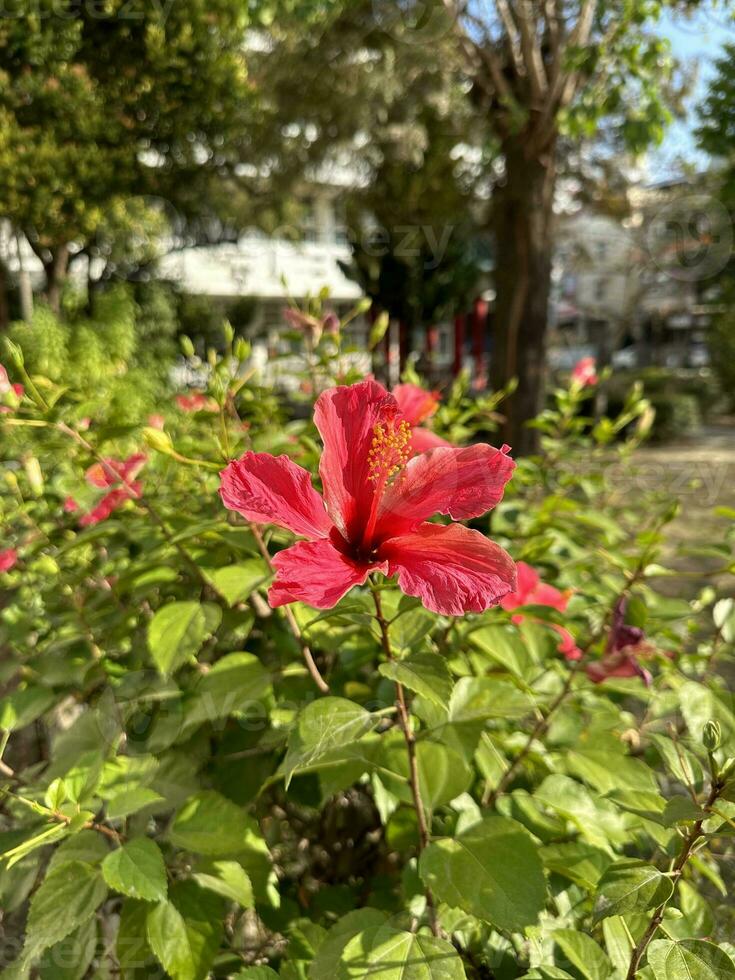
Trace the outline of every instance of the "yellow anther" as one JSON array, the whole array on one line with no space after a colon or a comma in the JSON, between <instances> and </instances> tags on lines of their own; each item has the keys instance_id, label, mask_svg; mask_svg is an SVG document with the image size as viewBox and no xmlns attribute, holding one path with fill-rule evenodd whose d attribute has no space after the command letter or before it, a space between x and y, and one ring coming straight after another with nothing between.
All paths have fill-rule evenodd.
<instances>
[{"instance_id":1,"label":"yellow anther","mask_svg":"<svg viewBox=\"0 0 735 980\"><path fill-rule=\"evenodd\" d=\"M392 419L375 424L374 429L374 435L368 455L368 477L372 482L385 484L402 471L410 456L411 426L405 419L396 424Z\"/></svg>"}]
</instances>

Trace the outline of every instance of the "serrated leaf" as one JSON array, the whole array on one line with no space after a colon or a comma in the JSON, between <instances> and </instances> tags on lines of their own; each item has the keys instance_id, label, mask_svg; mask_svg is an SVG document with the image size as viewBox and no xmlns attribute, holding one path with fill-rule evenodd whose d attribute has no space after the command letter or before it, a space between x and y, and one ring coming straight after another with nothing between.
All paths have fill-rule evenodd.
<instances>
[{"instance_id":1,"label":"serrated leaf","mask_svg":"<svg viewBox=\"0 0 735 980\"><path fill-rule=\"evenodd\" d=\"M685 940L678 942L662 939L651 942L648 950L648 963L656 980L733 980L735 976L735 964L728 954L713 943L700 940Z\"/></svg>"},{"instance_id":2,"label":"serrated leaf","mask_svg":"<svg viewBox=\"0 0 735 980\"><path fill-rule=\"evenodd\" d=\"M254 590L272 574L265 564L262 559L253 558L240 563L214 569L208 568L202 570L217 592L225 599L229 606L233 606L249 597Z\"/></svg>"},{"instance_id":3,"label":"serrated leaf","mask_svg":"<svg viewBox=\"0 0 735 980\"><path fill-rule=\"evenodd\" d=\"M90 918L107 895L107 886L99 870L84 862L75 860L66 863L46 877L32 898L27 923L25 952L34 957L62 940Z\"/></svg>"},{"instance_id":4,"label":"serrated leaf","mask_svg":"<svg viewBox=\"0 0 735 980\"><path fill-rule=\"evenodd\" d=\"M616 862L606 869L597 885L597 895L594 907L594 919L596 923L609 916L645 911L663 904L673 894L673 881L654 867L635 860Z\"/></svg>"},{"instance_id":5,"label":"serrated leaf","mask_svg":"<svg viewBox=\"0 0 735 980\"><path fill-rule=\"evenodd\" d=\"M336 697L323 697L309 704L299 715L296 725L290 733L287 753L283 765L287 788L293 775L301 768L310 765L336 747L346 746L362 737L374 724L371 714L355 702Z\"/></svg>"},{"instance_id":6,"label":"serrated leaf","mask_svg":"<svg viewBox=\"0 0 735 980\"><path fill-rule=\"evenodd\" d=\"M189 724L214 721L245 709L253 702L258 701L270 688L271 676L258 658L249 653L242 652L227 655L218 660L196 685L192 702L187 706L186 721Z\"/></svg>"},{"instance_id":7,"label":"serrated leaf","mask_svg":"<svg viewBox=\"0 0 735 980\"><path fill-rule=\"evenodd\" d=\"M262 841L255 822L235 803L213 790L206 790L188 799L177 814L169 833L169 838L176 846L201 854L214 857L234 855L252 846L254 842Z\"/></svg>"},{"instance_id":8,"label":"serrated leaf","mask_svg":"<svg viewBox=\"0 0 735 980\"><path fill-rule=\"evenodd\" d=\"M332 977L337 975L343 951L345 947L352 938L363 931L383 925L386 917L384 913L376 909L366 908L351 911L339 919L327 934L310 966L309 973L310 980L320 980L325 977Z\"/></svg>"},{"instance_id":9,"label":"serrated leaf","mask_svg":"<svg viewBox=\"0 0 735 980\"><path fill-rule=\"evenodd\" d=\"M237 902L242 908L252 908L254 904L252 886L249 876L237 861L214 861L207 870L194 873L191 877L203 888L208 889L228 899Z\"/></svg>"},{"instance_id":10,"label":"serrated leaf","mask_svg":"<svg viewBox=\"0 0 735 980\"><path fill-rule=\"evenodd\" d=\"M110 887L127 896L148 901L164 901L167 894L167 884L165 864L160 849L154 841L146 837L139 837L131 840L109 853L102 863L102 872L106 882Z\"/></svg>"},{"instance_id":11,"label":"serrated leaf","mask_svg":"<svg viewBox=\"0 0 735 980\"><path fill-rule=\"evenodd\" d=\"M605 980L612 975L612 964L603 950L592 938L584 933L565 929L552 932L552 938L563 954L563 958L584 976L586 980ZM565 967L566 963L562 961L561 966Z\"/></svg>"},{"instance_id":12,"label":"serrated leaf","mask_svg":"<svg viewBox=\"0 0 735 980\"><path fill-rule=\"evenodd\" d=\"M97 918L91 917L83 924L59 942L45 951L38 966L38 972L41 980L81 980L91 963L97 948Z\"/></svg>"},{"instance_id":13,"label":"serrated leaf","mask_svg":"<svg viewBox=\"0 0 735 980\"><path fill-rule=\"evenodd\" d=\"M520 678L526 678L534 665L534 659L520 635L509 627L500 625L490 625L474 631L469 635L469 642L486 656Z\"/></svg>"},{"instance_id":14,"label":"serrated leaf","mask_svg":"<svg viewBox=\"0 0 735 980\"><path fill-rule=\"evenodd\" d=\"M152 660L162 675L168 676L189 659L197 654L204 641L218 627L218 618L213 609L221 616L218 608L210 606L207 610L201 603L193 601L174 601L164 606L155 613L148 626L147 638Z\"/></svg>"},{"instance_id":15,"label":"serrated leaf","mask_svg":"<svg viewBox=\"0 0 735 980\"><path fill-rule=\"evenodd\" d=\"M673 796L666 804L662 817L665 826L670 827L681 821L695 821L707 816L689 797L679 796Z\"/></svg>"},{"instance_id":16,"label":"serrated leaf","mask_svg":"<svg viewBox=\"0 0 735 980\"><path fill-rule=\"evenodd\" d=\"M147 787L137 787L117 794L106 802L107 817L111 820L121 819L137 812L152 804L163 801L164 797Z\"/></svg>"},{"instance_id":17,"label":"serrated leaf","mask_svg":"<svg viewBox=\"0 0 735 980\"><path fill-rule=\"evenodd\" d=\"M419 652L401 660L391 661L380 665L379 673L383 676L400 683L405 687L428 699L441 708L447 708L452 690L452 680L445 659L436 654Z\"/></svg>"},{"instance_id":18,"label":"serrated leaf","mask_svg":"<svg viewBox=\"0 0 735 980\"><path fill-rule=\"evenodd\" d=\"M455 948L448 941L430 936L398 930L388 925L379 925L359 933L348 942L343 950L335 980L364 980L369 977L373 980L466 980L466 975L460 958Z\"/></svg>"},{"instance_id":19,"label":"serrated leaf","mask_svg":"<svg viewBox=\"0 0 735 980\"><path fill-rule=\"evenodd\" d=\"M202 980L207 976L219 946L222 929L222 903L209 892L201 889L192 882L180 882L172 887L168 900L150 908L147 917L147 938L151 949L168 974L175 980Z\"/></svg>"},{"instance_id":20,"label":"serrated leaf","mask_svg":"<svg viewBox=\"0 0 735 980\"><path fill-rule=\"evenodd\" d=\"M430 844L422 853L419 866L421 878L438 899L504 929L518 930L535 923L546 902L546 887L541 860L535 844L525 829L513 820L493 816L486 818L455 838L444 838Z\"/></svg>"}]
</instances>

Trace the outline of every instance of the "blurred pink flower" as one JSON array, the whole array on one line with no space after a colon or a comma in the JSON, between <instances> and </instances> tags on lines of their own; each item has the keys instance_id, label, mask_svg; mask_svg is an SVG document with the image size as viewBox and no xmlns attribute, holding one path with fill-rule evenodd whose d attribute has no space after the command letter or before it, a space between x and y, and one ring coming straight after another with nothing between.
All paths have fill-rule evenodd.
<instances>
[{"instance_id":1,"label":"blurred pink flower","mask_svg":"<svg viewBox=\"0 0 735 980\"><path fill-rule=\"evenodd\" d=\"M411 383L404 383L397 386L391 391L404 417L412 427L411 449L414 454L418 454L439 446L448 447L450 443L427 428L422 427L422 423L429 418L436 412L440 399L439 393L435 391L428 391Z\"/></svg>"},{"instance_id":2,"label":"blurred pink flower","mask_svg":"<svg viewBox=\"0 0 735 980\"><path fill-rule=\"evenodd\" d=\"M176 403L181 410L188 413L192 413L201 411L216 412L219 410L216 402L204 393L200 392L194 392L190 394L181 394L176 396Z\"/></svg>"},{"instance_id":3,"label":"blurred pink flower","mask_svg":"<svg viewBox=\"0 0 735 980\"><path fill-rule=\"evenodd\" d=\"M16 550L11 547L0 552L0 573L6 572L12 569L18 561L18 554Z\"/></svg>"},{"instance_id":4,"label":"blurred pink flower","mask_svg":"<svg viewBox=\"0 0 735 980\"><path fill-rule=\"evenodd\" d=\"M159 430L163 430L165 426L165 419L163 415L159 414L150 414L147 420L149 427Z\"/></svg>"},{"instance_id":5,"label":"blurred pink flower","mask_svg":"<svg viewBox=\"0 0 735 980\"><path fill-rule=\"evenodd\" d=\"M79 510L79 505L75 499L71 496L67 496L64 501L63 506L63 510L67 513L73 513Z\"/></svg>"},{"instance_id":6,"label":"blurred pink flower","mask_svg":"<svg viewBox=\"0 0 735 980\"><path fill-rule=\"evenodd\" d=\"M589 356L581 359L576 363L572 371L572 381L577 383L581 387L593 386L597 384L599 380L598 374L596 372L596 362L594 357Z\"/></svg>"},{"instance_id":7,"label":"blurred pink flower","mask_svg":"<svg viewBox=\"0 0 735 980\"><path fill-rule=\"evenodd\" d=\"M518 585L516 591L508 594L501 599L501 607L509 612L526 605L540 605L552 608L565 613L571 592L562 592L549 584L542 582L539 573L525 562L520 561L516 563ZM568 660L579 660L582 654L569 631L559 624L548 623L558 634L560 638L557 650ZM518 625L525 619L525 614L518 613L512 616L512 621Z\"/></svg>"},{"instance_id":8,"label":"blurred pink flower","mask_svg":"<svg viewBox=\"0 0 735 980\"><path fill-rule=\"evenodd\" d=\"M135 453L123 461L107 458L101 463L96 463L88 469L85 475L88 482L97 488L111 488L91 510L82 516L79 523L83 527L94 525L106 519L128 499L140 496L142 489L141 483L133 479L145 464L147 457L142 453Z\"/></svg>"}]
</instances>

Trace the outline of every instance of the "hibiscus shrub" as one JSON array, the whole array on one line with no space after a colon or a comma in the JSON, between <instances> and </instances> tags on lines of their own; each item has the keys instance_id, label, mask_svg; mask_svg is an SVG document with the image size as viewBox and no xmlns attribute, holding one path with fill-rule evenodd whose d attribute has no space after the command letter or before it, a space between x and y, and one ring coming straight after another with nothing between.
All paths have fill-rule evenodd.
<instances>
[{"instance_id":1,"label":"hibiscus shrub","mask_svg":"<svg viewBox=\"0 0 735 980\"><path fill-rule=\"evenodd\" d=\"M85 976L323 980L454 980L458 978L725 979L735 977L734 914L729 904L735 820L735 715L726 684L735 633L732 512L720 511L717 538L688 549L686 570L666 535L677 502L636 485L636 452L651 423L651 407L635 389L616 418L592 418L595 365L582 366L535 423L542 448L537 456L514 460L510 447L488 445L500 396L471 397L464 377L441 400L407 380L393 393L359 372L337 319L314 308L288 317L304 338L302 386L287 399L263 387L248 362L248 346L228 333L225 354L209 353L209 387L163 403L137 424L87 415L92 377L63 385L26 367L21 349L11 343L0 380L3 536L0 551L0 931L3 977L78 980Z\"/></svg>"}]
</instances>

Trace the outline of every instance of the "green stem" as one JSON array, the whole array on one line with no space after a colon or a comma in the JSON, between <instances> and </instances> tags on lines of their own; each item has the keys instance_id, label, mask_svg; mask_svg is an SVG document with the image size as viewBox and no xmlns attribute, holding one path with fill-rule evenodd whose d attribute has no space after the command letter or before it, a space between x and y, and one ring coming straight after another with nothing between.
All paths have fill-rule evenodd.
<instances>
[{"instance_id":1,"label":"green stem","mask_svg":"<svg viewBox=\"0 0 735 980\"><path fill-rule=\"evenodd\" d=\"M415 736L412 727L403 686L399 681L395 681L398 712L406 746L409 765L409 780L418 827L419 841L419 855L430 843L430 833L425 810L421 796ZM383 613L382 606L378 589L371 582L371 589L375 606L375 615L380 629L382 646L387 659L391 662L395 660L390 639L388 624ZM425 893L431 928L434 935L439 936L441 932L437 917L434 899L430 889L426 886Z\"/></svg>"}]
</instances>

